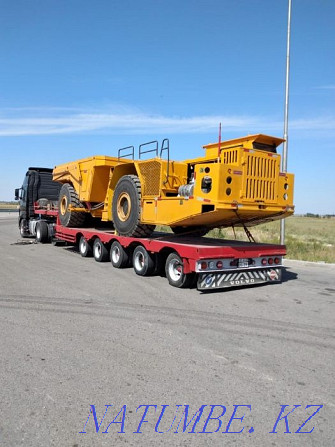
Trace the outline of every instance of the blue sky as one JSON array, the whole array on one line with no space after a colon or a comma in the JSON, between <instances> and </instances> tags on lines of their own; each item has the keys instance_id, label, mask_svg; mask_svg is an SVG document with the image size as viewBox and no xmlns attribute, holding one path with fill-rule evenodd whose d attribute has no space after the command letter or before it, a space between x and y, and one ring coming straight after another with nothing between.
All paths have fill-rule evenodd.
<instances>
[{"instance_id":1,"label":"blue sky","mask_svg":"<svg viewBox=\"0 0 335 447\"><path fill-rule=\"evenodd\" d=\"M218 125L222 121L222 140L254 133L265 133L282 137L283 127L287 17L288 0L117 0L2 0L0 18L0 200L12 200L14 188L20 186L28 165L51 166L92 155L115 155L118 148L166 137L170 139L171 157L178 160L202 155L202 146L218 140ZM291 67L288 170L296 174L295 201L297 213L335 213L335 109L335 27L335 2L331 0L292 0Z\"/></svg>"}]
</instances>

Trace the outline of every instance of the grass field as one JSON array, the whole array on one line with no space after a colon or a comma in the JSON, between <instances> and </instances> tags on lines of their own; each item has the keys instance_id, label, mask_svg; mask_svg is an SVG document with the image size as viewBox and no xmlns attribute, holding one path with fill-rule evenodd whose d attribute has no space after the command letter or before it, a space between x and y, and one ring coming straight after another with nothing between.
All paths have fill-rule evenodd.
<instances>
[{"instance_id":1,"label":"grass field","mask_svg":"<svg viewBox=\"0 0 335 447\"><path fill-rule=\"evenodd\" d=\"M285 230L287 253L287 258L292 259L318 262L335 263L335 218L318 218L294 216L286 219L286 232ZM278 221L250 228L252 234L257 242L272 243L280 243L280 222ZM231 239L235 238L233 230L229 228L225 229L216 229L209 232L208 236L218 238ZM249 240L242 229L236 228L236 239L241 240Z\"/></svg>"},{"instance_id":2,"label":"grass field","mask_svg":"<svg viewBox=\"0 0 335 447\"><path fill-rule=\"evenodd\" d=\"M317 218L293 216L287 219L285 232L287 252L287 258L309 261L335 263L335 218ZM280 222L272 222L270 223L257 226L250 229L254 237L257 242L275 243L279 243L280 227ZM225 229L221 230L212 230L209 235L218 237L220 234L227 238L234 238L234 232L230 229ZM241 239L248 240L242 229L236 229L237 239Z\"/></svg>"},{"instance_id":3,"label":"grass field","mask_svg":"<svg viewBox=\"0 0 335 447\"><path fill-rule=\"evenodd\" d=\"M18 208L18 204L17 203L9 202L0 202L0 210L16 210Z\"/></svg>"}]
</instances>

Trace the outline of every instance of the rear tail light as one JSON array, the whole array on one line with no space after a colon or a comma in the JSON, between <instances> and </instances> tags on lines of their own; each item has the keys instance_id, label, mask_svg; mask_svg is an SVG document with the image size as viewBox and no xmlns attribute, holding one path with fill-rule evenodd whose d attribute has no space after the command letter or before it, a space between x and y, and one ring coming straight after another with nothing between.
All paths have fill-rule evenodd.
<instances>
[{"instance_id":1,"label":"rear tail light","mask_svg":"<svg viewBox=\"0 0 335 447\"><path fill-rule=\"evenodd\" d=\"M241 268L255 268L261 266L268 267L277 265L281 265L283 259L279 256L274 257L260 257L255 259L251 258L231 259L221 260L223 259L209 259L201 261L197 264L198 271L211 271L227 269Z\"/></svg>"}]
</instances>

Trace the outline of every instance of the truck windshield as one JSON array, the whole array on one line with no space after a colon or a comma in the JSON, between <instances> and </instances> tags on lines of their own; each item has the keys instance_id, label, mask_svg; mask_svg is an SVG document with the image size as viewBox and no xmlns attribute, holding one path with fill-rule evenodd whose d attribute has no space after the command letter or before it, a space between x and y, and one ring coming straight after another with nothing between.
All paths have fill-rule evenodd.
<instances>
[{"instance_id":1,"label":"truck windshield","mask_svg":"<svg viewBox=\"0 0 335 447\"><path fill-rule=\"evenodd\" d=\"M20 190L20 194L19 196L20 200L25 200L27 195L28 183L28 176L26 175L24 180L23 183L22 188Z\"/></svg>"}]
</instances>

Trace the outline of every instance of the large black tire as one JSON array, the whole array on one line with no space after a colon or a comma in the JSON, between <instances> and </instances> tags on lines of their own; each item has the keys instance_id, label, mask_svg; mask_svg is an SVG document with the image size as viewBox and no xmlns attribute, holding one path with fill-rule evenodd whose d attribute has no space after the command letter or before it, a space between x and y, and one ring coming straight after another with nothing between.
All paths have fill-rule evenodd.
<instances>
[{"instance_id":1,"label":"large black tire","mask_svg":"<svg viewBox=\"0 0 335 447\"><path fill-rule=\"evenodd\" d=\"M129 253L118 241L114 241L111 246L110 251L110 259L114 268L124 268L128 266L129 264Z\"/></svg>"},{"instance_id":2,"label":"large black tire","mask_svg":"<svg viewBox=\"0 0 335 447\"><path fill-rule=\"evenodd\" d=\"M176 227L171 227L171 228L174 233L174 234L182 236L183 235L196 236L198 237L206 235L210 230L210 229L206 227L196 226L182 227L184 226L174 226Z\"/></svg>"},{"instance_id":3,"label":"large black tire","mask_svg":"<svg viewBox=\"0 0 335 447\"><path fill-rule=\"evenodd\" d=\"M109 260L109 251L105 244L98 238L97 237L94 241L93 246L93 253L94 259L98 262L105 262Z\"/></svg>"},{"instance_id":4,"label":"large black tire","mask_svg":"<svg viewBox=\"0 0 335 447\"><path fill-rule=\"evenodd\" d=\"M119 235L135 237L146 237L151 235L155 227L154 225L141 224L140 220L141 210L141 186L139 178L134 175L128 175L121 177L116 186L113 197L112 206L112 215L114 226Z\"/></svg>"},{"instance_id":5,"label":"large black tire","mask_svg":"<svg viewBox=\"0 0 335 447\"><path fill-rule=\"evenodd\" d=\"M136 274L142 276L149 276L153 274L155 270L155 262L153 257L143 246L139 245L135 249L133 253L133 267Z\"/></svg>"},{"instance_id":6,"label":"large black tire","mask_svg":"<svg viewBox=\"0 0 335 447\"><path fill-rule=\"evenodd\" d=\"M83 204L80 201L78 195L72 185L68 183L62 185L60 192L58 204L59 214L59 219L61 224L66 227L82 227L85 223L85 219L86 213L84 212L72 211L68 210L69 205L78 208L84 208Z\"/></svg>"},{"instance_id":7,"label":"large black tire","mask_svg":"<svg viewBox=\"0 0 335 447\"><path fill-rule=\"evenodd\" d=\"M21 219L20 221L19 228L20 234L22 238L26 238L30 236L30 234L28 230L27 224L27 220L25 219Z\"/></svg>"},{"instance_id":8,"label":"large black tire","mask_svg":"<svg viewBox=\"0 0 335 447\"><path fill-rule=\"evenodd\" d=\"M36 223L36 238L37 242L44 243L49 242L49 235L48 224L44 221L40 221Z\"/></svg>"},{"instance_id":9,"label":"large black tire","mask_svg":"<svg viewBox=\"0 0 335 447\"><path fill-rule=\"evenodd\" d=\"M166 260L165 269L166 276L168 280L170 285L180 288L185 288L190 287L194 284L195 280L195 274L193 273L185 274L184 271L183 261L177 253L170 253Z\"/></svg>"}]
</instances>

